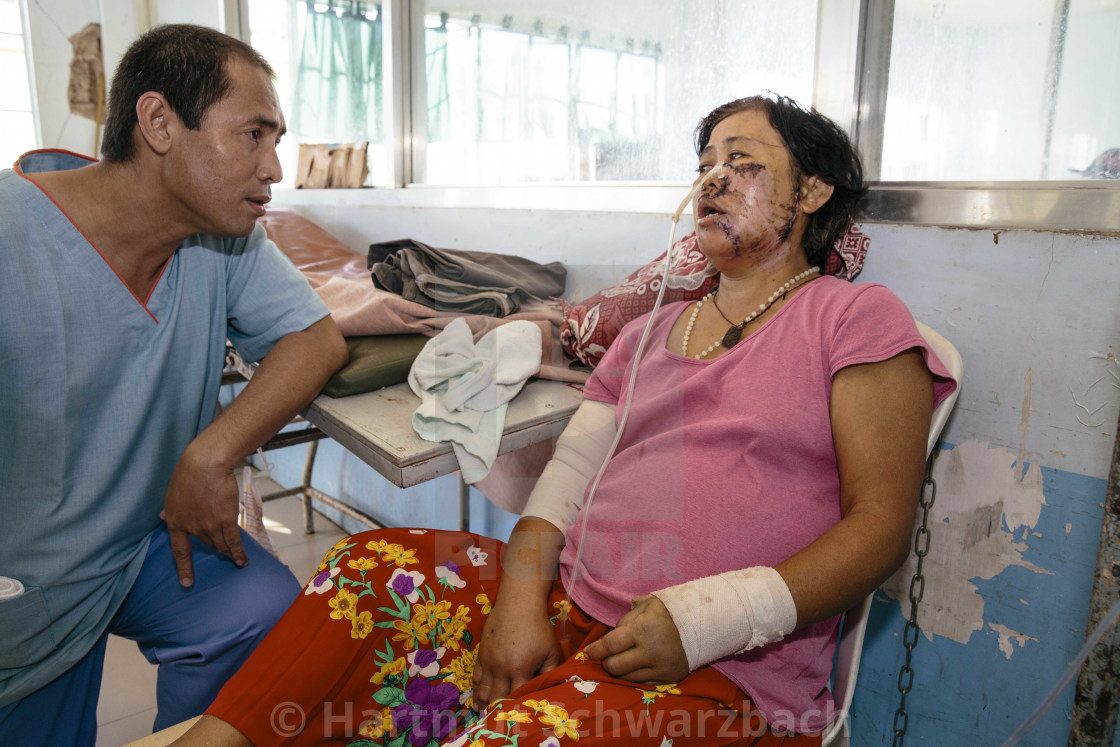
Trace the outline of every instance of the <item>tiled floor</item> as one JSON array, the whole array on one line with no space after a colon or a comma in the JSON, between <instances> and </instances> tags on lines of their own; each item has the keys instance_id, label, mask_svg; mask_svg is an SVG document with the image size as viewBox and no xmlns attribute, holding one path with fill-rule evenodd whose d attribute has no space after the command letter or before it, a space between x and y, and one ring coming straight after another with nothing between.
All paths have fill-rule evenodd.
<instances>
[{"instance_id":1,"label":"tiled floor","mask_svg":"<svg viewBox=\"0 0 1120 747\"><path fill-rule=\"evenodd\" d=\"M98 710L98 730L97 747L118 747L150 734L156 713L155 700L156 668L143 657L133 642L110 635L108 643ZM265 523L272 543L280 559L288 565L302 584L308 579L327 550L344 535L343 531L321 515L315 514L315 534L305 536L302 504L297 496L265 502Z\"/></svg>"}]
</instances>

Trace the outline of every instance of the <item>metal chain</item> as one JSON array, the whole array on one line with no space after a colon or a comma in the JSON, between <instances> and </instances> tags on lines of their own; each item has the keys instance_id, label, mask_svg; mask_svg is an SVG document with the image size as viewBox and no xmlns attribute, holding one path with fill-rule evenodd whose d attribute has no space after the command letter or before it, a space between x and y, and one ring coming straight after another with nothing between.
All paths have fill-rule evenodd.
<instances>
[{"instance_id":1,"label":"metal chain","mask_svg":"<svg viewBox=\"0 0 1120 747\"><path fill-rule=\"evenodd\" d=\"M921 523L915 534L914 549L917 560L915 571L910 583L909 596L911 605L909 618L904 629L905 662L899 673L898 682L898 689L900 693L900 705L895 714L893 747L902 747L908 724L908 714L906 710L906 698L913 685L912 653L918 642L919 632L917 620L919 605L924 595L925 579L922 573L923 561L930 548L929 514L936 497L936 485L932 475L932 466L940 450L936 447L928 461L919 500L922 511Z\"/></svg>"}]
</instances>

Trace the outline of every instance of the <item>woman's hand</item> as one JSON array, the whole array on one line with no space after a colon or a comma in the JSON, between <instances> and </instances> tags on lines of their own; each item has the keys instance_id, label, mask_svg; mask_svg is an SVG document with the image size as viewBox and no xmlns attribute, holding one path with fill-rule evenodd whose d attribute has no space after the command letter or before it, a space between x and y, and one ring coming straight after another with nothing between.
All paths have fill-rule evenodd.
<instances>
[{"instance_id":1,"label":"woman's hand","mask_svg":"<svg viewBox=\"0 0 1120 747\"><path fill-rule=\"evenodd\" d=\"M599 661L609 675L633 682L651 684L678 683L689 674L687 658L676 627L665 605L655 597L647 595L634 600L631 610L622 617L615 629L585 648L584 652L588 658Z\"/></svg>"},{"instance_id":2,"label":"woman's hand","mask_svg":"<svg viewBox=\"0 0 1120 747\"><path fill-rule=\"evenodd\" d=\"M534 676L552 669L560 664L562 655L544 606L538 603L508 602L502 606L500 600L487 619L479 646L479 653L473 675L475 709L481 711L491 702L504 698Z\"/></svg>"},{"instance_id":3,"label":"woman's hand","mask_svg":"<svg viewBox=\"0 0 1120 747\"><path fill-rule=\"evenodd\" d=\"M481 711L491 702L505 697L537 674L551 670L561 662L562 654L549 620L547 603L564 540L563 535L556 526L545 520L530 516L521 518L514 528L502 556L503 574L494 607L488 618L480 641L479 656L472 676L475 708Z\"/></svg>"}]
</instances>

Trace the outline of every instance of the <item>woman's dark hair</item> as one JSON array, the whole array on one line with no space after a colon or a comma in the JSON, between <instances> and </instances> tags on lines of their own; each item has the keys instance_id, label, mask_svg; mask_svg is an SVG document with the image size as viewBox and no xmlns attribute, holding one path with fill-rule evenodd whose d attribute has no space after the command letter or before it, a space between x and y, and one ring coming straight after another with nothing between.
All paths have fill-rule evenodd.
<instances>
[{"instance_id":1,"label":"woman's dark hair","mask_svg":"<svg viewBox=\"0 0 1120 747\"><path fill-rule=\"evenodd\" d=\"M834 244L844 233L856 204L867 192L860 159L848 136L831 120L815 110L807 109L788 97L771 94L753 96L729 102L715 109L700 121L695 132L696 151L698 156L708 144L714 128L727 117L747 110L763 110L767 112L769 123L781 136L791 154L798 174L816 176L834 188L833 194L825 204L809 216L803 243L809 264L823 266Z\"/></svg>"},{"instance_id":2,"label":"woman's dark hair","mask_svg":"<svg viewBox=\"0 0 1120 747\"><path fill-rule=\"evenodd\" d=\"M122 57L112 82L101 150L104 161L126 162L134 156L133 131L137 124L136 105L141 95L150 91L161 93L187 128L197 131L208 108L228 94L232 84L225 65L232 56L259 67L274 78L273 69L258 52L244 42L210 28L185 24L171 24L157 27L139 37Z\"/></svg>"}]
</instances>

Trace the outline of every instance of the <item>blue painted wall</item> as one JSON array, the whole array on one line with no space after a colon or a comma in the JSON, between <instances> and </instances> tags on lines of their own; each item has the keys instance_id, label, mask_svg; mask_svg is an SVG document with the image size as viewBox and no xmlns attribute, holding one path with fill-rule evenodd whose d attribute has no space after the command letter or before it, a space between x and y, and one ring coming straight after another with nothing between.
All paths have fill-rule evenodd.
<instances>
[{"instance_id":1,"label":"blue painted wall","mask_svg":"<svg viewBox=\"0 0 1120 747\"><path fill-rule=\"evenodd\" d=\"M1011 567L991 579L974 581L985 599L985 615L1035 640L1027 640L1021 649L1017 644L1009 659L1000 649L998 636L991 628L974 632L965 645L942 637L920 636L912 657L913 683L907 698L906 743L934 745L1000 745L1030 716L1060 680L1084 639L1090 589L1094 569L1107 481L1043 467L1045 503L1024 559L1052 573L1040 573L1021 567ZM905 661L904 626L911 607L879 593L873 605L851 722L853 745L890 744L894 736L895 712L900 706L899 673ZM1027 734L1022 745L1066 745L1075 683L1064 688L1059 699ZM938 526L931 526L931 544L938 542ZM932 610L919 608L918 625Z\"/></svg>"}]
</instances>

